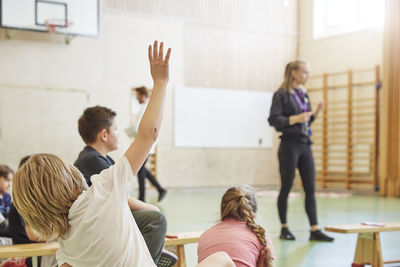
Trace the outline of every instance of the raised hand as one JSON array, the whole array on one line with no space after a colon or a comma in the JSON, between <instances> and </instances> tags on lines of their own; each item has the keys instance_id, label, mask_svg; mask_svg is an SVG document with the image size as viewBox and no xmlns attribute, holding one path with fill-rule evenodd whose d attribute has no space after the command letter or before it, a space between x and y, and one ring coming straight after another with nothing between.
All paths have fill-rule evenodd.
<instances>
[{"instance_id":1,"label":"raised hand","mask_svg":"<svg viewBox=\"0 0 400 267\"><path fill-rule=\"evenodd\" d=\"M172 49L168 49L164 59L164 45L162 42L158 48L158 41L155 41L153 46L149 45L148 50L148 54L150 65L150 69L154 84L151 96L139 126L136 137L131 145L126 152L125 155L129 162L133 173L137 174L143 163L147 157L150 150L156 139L157 139L164 112L166 93L167 85L169 78L169 60Z\"/></svg>"},{"instance_id":2,"label":"raised hand","mask_svg":"<svg viewBox=\"0 0 400 267\"><path fill-rule=\"evenodd\" d=\"M154 41L154 43L153 47L149 44L148 50L148 54L150 65L151 71L151 75L155 84L164 84L168 83L169 77L169 60L171 52L171 48L168 48L165 58L164 57L164 43L162 42L161 41L159 49L158 47L158 41Z\"/></svg>"}]
</instances>

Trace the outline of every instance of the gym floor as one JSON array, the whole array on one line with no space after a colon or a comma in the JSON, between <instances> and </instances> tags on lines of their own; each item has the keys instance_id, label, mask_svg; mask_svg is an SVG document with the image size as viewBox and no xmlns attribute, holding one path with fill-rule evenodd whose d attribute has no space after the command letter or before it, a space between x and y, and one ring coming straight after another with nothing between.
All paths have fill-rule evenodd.
<instances>
[{"instance_id":1,"label":"gym floor","mask_svg":"<svg viewBox=\"0 0 400 267\"><path fill-rule=\"evenodd\" d=\"M296 241L283 241L279 240L280 228L276 205L276 192L257 188L258 204L258 212L256 221L266 229L274 245L275 255L274 267L315 267L319 266L336 267L350 267L353 260L356 244L357 234L347 234L327 233L336 239L331 243L315 242L309 242L309 230L308 221L304 209L304 196L301 192L295 193L289 198L288 219L290 229L296 237ZM381 222L400 221L400 199L380 197L376 195L365 195L346 193L321 193L317 195L318 215L321 228L327 225L356 224L363 222ZM220 200L226 189L169 190L164 200L157 205L166 216L168 223L168 233L202 231L207 229L218 221ZM385 232L380 234L384 260L400 259L400 232ZM187 267L195 266L197 262L197 244L185 245ZM147 198L150 203L155 201L157 194L154 190L149 190ZM398 267L400 264L391 264L390 267Z\"/></svg>"}]
</instances>

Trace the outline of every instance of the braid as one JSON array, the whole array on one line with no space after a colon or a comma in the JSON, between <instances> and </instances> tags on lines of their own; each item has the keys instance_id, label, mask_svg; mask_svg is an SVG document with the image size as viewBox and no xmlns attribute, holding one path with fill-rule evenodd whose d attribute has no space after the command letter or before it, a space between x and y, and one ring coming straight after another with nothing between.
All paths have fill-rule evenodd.
<instances>
[{"instance_id":1,"label":"braid","mask_svg":"<svg viewBox=\"0 0 400 267\"><path fill-rule=\"evenodd\" d=\"M264 267L272 267L272 260L270 252L270 248L268 246L265 236L265 229L259 225L255 223L254 217L254 213L251 205L250 204L248 199L244 196L245 197L240 197L239 204L239 212L238 212L244 219L245 222L247 227L256 235L259 241L263 246L265 248L260 252L265 255L264 256Z\"/></svg>"}]
</instances>

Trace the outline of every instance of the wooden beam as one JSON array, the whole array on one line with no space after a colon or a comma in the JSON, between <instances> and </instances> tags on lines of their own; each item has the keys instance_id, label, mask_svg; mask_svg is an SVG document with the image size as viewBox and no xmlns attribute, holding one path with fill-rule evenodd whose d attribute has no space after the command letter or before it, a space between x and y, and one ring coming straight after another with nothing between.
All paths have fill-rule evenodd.
<instances>
[{"instance_id":1,"label":"wooden beam","mask_svg":"<svg viewBox=\"0 0 400 267\"><path fill-rule=\"evenodd\" d=\"M381 85L380 72L380 68L378 64L375 69L375 104L374 108L375 114L375 122L374 141L373 152L372 154L373 156L371 160L372 162L372 171L374 179L374 184L376 191L379 187L378 186L378 171L379 153L378 155L379 147L379 108L380 96L379 92Z\"/></svg>"},{"instance_id":2,"label":"wooden beam","mask_svg":"<svg viewBox=\"0 0 400 267\"><path fill-rule=\"evenodd\" d=\"M400 149L399 145L400 121L399 112L400 96L399 92L400 84L400 30L399 32L400 24L400 1L396 0L386 0L385 10L384 43L383 48L384 52L383 65L383 72L384 76L383 80L382 101L380 113L381 113L379 159L380 164L379 169L379 174L380 194L393 197L400 195Z\"/></svg>"},{"instance_id":3,"label":"wooden beam","mask_svg":"<svg viewBox=\"0 0 400 267\"><path fill-rule=\"evenodd\" d=\"M353 83L353 86L356 87L371 86L371 85L375 86L376 85L375 81L370 81L366 82L363 82Z\"/></svg>"},{"instance_id":4,"label":"wooden beam","mask_svg":"<svg viewBox=\"0 0 400 267\"><path fill-rule=\"evenodd\" d=\"M347 98L348 102L347 107L347 116L348 114L347 123L347 176L346 174L347 182L347 186L346 184L347 189L351 189L351 182L352 174L351 172L353 168L352 165L352 160L353 162L352 155L353 155L352 150L352 136L353 118L352 113L353 115L353 108L352 110L353 100L353 73L351 69L348 72L348 79Z\"/></svg>"},{"instance_id":5,"label":"wooden beam","mask_svg":"<svg viewBox=\"0 0 400 267\"><path fill-rule=\"evenodd\" d=\"M328 166L327 166L328 144L328 108L327 110L328 104L328 75L324 72L323 79L323 100L326 106L323 111L322 133L323 137L322 138L322 187L326 189L326 185L325 178L326 180Z\"/></svg>"}]
</instances>

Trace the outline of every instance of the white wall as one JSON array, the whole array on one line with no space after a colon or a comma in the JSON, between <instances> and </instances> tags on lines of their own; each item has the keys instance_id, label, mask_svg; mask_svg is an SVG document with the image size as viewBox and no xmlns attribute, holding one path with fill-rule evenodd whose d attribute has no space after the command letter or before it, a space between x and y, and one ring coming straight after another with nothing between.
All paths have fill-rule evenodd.
<instances>
[{"instance_id":1,"label":"white wall","mask_svg":"<svg viewBox=\"0 0 400 267\"><path fill-rule=\"evenodd\" d=\"M77 37L73 39L70 45L65 45L60 36L50 37L46 34L18 31L12 31L12 38L8 40L4 38L0 41L0 51L1 65L0 87L3 102L8 95L14 95L18 91L37 92L46 92L46 87L52 92L62 92L66 94L78 94L74 91L87 93L88 99L85 106L100 105L107 106L115 110L118 114L117 118L121 134L121 149L111 154L118 158L130 142L122 130L128 125L129 113L130 87L137 85L152 85L147 56L147 45L155 39L163 40L175 50L171 61L171 77L169 95L177 84L183 84L182 24L169 21L150 20L131 16L118 16L103 11L101 26L101 34L99 38L89 38ZM61 135L62 130L49 128L43 129L37 129L40 121L46 119L39 117L27 119L34 121L10 121L14 115L10 114L4 102L1 108L1 127L2 131L0 161L16 168L19 160L23 155L40 152L50 152L60 154L70 161L74 161L84 144L77 131L77 121L83 110L82 105L71 101L70 108L73 112L62 110L58 111L60 116L65 116L61 112L69 114L74 123L64 126L75 131L64 131L65 136L60 136L56 139L61 142L65 141L64 148L53 151L49 151L48 141L54 134ZM38 130L44 131L40 144L11 147L4 139L4 135L25 136L25 132L30 132L34 136ZM26 102L33 101L38 101L40 105L52 106L45 93L41 99L30 99L30 94L22 95ZM21 118L31 112L25 105L12 110L22 114L15 114L15 118ZM14 124L13 132L7 133L9 124ZM56 123L49 120L48 125ZM26 125L36 124L31 128Z\"/></svg>"},{"instance_id":2,"label":"white wall","mask_svg":"<svg viewBox=\"0 0 400 267\"><path fill-rule=\"evenodd\" d=\"M318 39L313 39L313 0L301 0L299 3L299 34L298 57L308 61L311 65L312 74L319 74L325 72L347 71L349 68L358 69L373 67L378 64L382 66L383 50L383 29L372 29L344 34Z\"/></svg>"}]
</instances>

